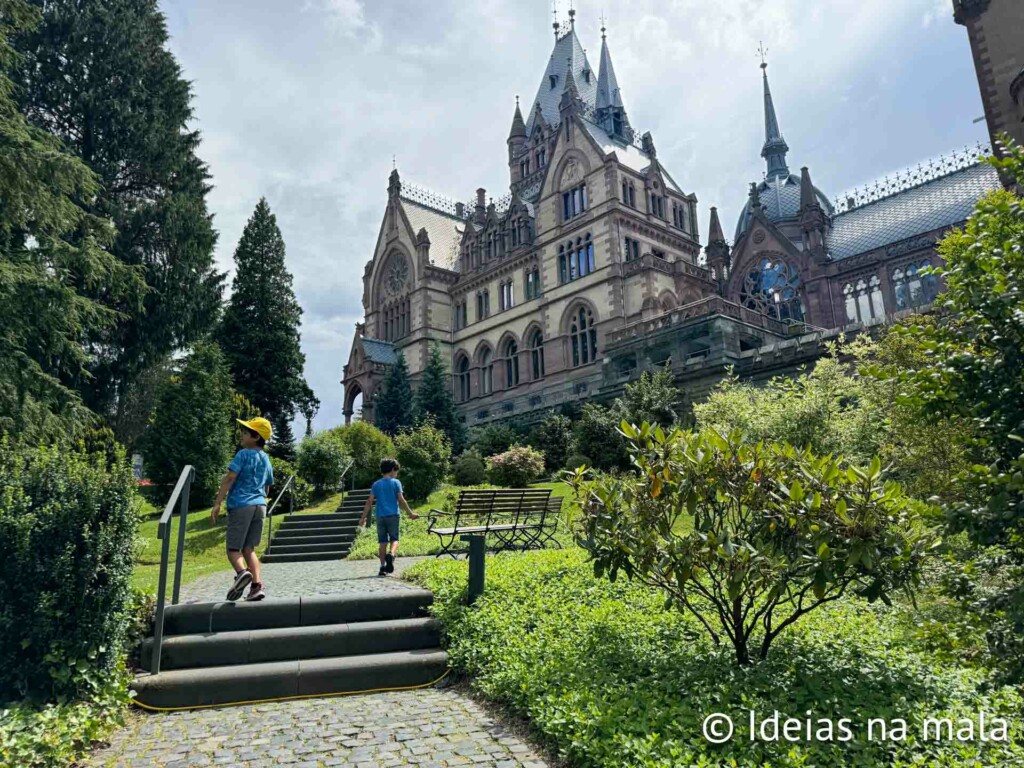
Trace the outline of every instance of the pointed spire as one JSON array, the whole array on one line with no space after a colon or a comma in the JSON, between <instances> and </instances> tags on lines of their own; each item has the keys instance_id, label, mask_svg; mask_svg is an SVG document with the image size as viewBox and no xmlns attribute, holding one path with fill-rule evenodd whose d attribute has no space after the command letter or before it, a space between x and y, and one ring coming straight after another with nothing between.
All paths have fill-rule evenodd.
<instances>
[{"instance_id":1,"label":"pointed spire","mask_svg":"<svg viewBox=\"0 0 1024 768\"><path fill-rule=\"evenodd\" d=\"M767 76L767 62L762 60L761 66L763 73L765 123L765 131L766 139L761 154L767 162L767 180L771 181L780 178L787 178L790 173L785 159L789 148L781 134Z\"/></svg>"},{"instance_id":2,"label":"pointed spire","mask_svg":"<svg viewBox=\"0 0 1024 768\"><path fill-rule=\"evenodd\" d=\"M509 136L509 140L516 138L525 138L527 135L526 126L520 109L519 98L517 94L516 99L516 104L513 121Z\"/></svg>"},{"instance_id":3,"label":"pointed spire","mask_svg":"<svg viewBox=\"0 0 1024 768\"><path fill-rule=\"evenodd\" d=\"M624 108L620 95L617 81L605 35L605 27L602 25L602 44L600 58L596 102L596 109L612 107Z\"/></svg>"},{"instance_id":4,"label":"pointed spire","mask_svg":"<svg viewBox=\"0 0 1024 768\"><path fill-rule=\"evenodd\" d=\"M716 207L711 206L711 216L708 239L709 244L717 242L724 242L725 238Z\"/></svg>"},{"instance_id":5,"label":"pointed spire","mask_svg":"<svg viewBox=\"0 0 1024 768\"><path fill-rule=\"evenodd\" d=\"M806 210L818 204L817 198L810 177L808 168L805 165L801 170L801 210Z\"/></svg>"}]
</instances>

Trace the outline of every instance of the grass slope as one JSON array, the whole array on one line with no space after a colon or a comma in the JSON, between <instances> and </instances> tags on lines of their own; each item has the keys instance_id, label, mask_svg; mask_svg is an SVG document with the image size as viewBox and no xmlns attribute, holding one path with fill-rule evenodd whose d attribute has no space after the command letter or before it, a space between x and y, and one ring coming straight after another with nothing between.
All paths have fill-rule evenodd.
<instances>
[{"instance_id":1,"label":"grass slope","mask_svg":"<svg viewBox=\"0 0 1024 768\"><path fill-rule=\"evenodd\" d=\"M226 558L226 515L223 511L216 526L210 520L211 508L190 511L187 521L182 576L182 583L187 583L207 574L222 571L228 571L230 567ZM158 583L161 543L157 536L158 523L161 512L150 504L144 502L143 517L139 532L140 546L133 578L133 585L148 592L155 593ZM334 494L297 513L302 514L333 512L340 502L340 494ZM170 594L178 533L179 518L173 517L172 521L173 531L170 543L170 559L168 573L168 596ZM274 530L279 526L284 514L275 513L272 521ZM265 527L262 547L257 551L261 553L267 542L267 533Z\"/></svg>"}]
</instances>

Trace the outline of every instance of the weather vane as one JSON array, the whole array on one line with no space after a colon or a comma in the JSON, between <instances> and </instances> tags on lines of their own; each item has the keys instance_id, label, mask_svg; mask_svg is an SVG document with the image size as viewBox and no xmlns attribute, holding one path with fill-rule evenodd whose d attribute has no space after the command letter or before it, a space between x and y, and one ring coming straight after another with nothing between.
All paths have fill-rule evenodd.
<instances>
[{"instance_id":1,"label":"weather vane","mask_svg":"<svg viewBox=\"0 0 1024 768\"><path fill-rule=\"evenodd\" d=\"M760 41L759 44L758 55L761 61L761 69L767 69L767 63L766 58L768 50L763 44L763 41Z\"/></svg>"}]
</instances>

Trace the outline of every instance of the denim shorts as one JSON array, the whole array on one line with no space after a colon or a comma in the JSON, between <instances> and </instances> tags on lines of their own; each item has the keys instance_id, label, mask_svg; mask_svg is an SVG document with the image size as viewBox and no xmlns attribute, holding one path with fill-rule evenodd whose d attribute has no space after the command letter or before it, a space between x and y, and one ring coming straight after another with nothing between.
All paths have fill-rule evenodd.
<instances>
[{"instance_id":1,"label":"denim shorts","mask_svg":"<svg viewBox=\"0 0 1024 768\"><path fill-rule=\"evenodd\" d=\"M390 541L397 542L399 539L399 528L400 516L396 515L382 517L378 517L376 521L377 526L378 542L382 544Z\"/></svg>"}]
</instances>

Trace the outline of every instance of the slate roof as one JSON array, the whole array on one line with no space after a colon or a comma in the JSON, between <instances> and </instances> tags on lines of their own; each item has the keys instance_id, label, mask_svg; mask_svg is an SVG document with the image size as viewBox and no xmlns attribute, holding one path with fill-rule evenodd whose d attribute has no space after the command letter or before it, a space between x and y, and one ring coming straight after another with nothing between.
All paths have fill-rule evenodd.
<instances>
[{"instance_id":1,"label":"slate roof","mask_svg":"<svg viewBox=\"0 0 1024 768\"><path fill-rule=\"evenodd\" d=\"M557 40L534 100L527 105L530 116L527 123L527 134L531 135L534 127L536 104L540 102L543 118L550 124L560 123L559 103L565 85L567 68L570 60L580 98L590 107L594 107L596 103L598 73L594 72L590 66L582 46L573 29L565 35ZM589 83L583 76L584 69L590 71ZM551 74L556 76L553 87L550 78Z\"/></svg>"},{"instance_id":2,"label":"slate roof","mask_svg":"<svg viewBox=\"0 0 1024 768\"><path fill-rule=\"evenodd\" d=\"M386 364L393 364L397 362L397 358L392 344L385 341L363 337L361 341L364 350L367 356L372 362Z\"/></svg>"},{"instance_id":3,"label":"slate roof","mask_svg":"<svg viewBox=\"0 0 1024 768\"><path fill-rule=\"evenodd\" d=\"M432 264L450 270L454 269L460 243L465 224L461 220L403 197L401 203L412 228L414 236L424 227L430 240L430 253Z\"/></svg>"},{"instance_id":4,"label":"slate roof","mask_svg":"<svg viewBox=\"0 0 1024 768\"><path fill-rule=\"evenodd\" d=\"M768 181L762 181L758 186L760 199L767 218L773 223L796 217L801 206L801 177L792 174L787 177L778 178ZM742 210L737 223L734 242L749 229L751 218L749 198ZM819 202L827 213L833 213L833 206L826 196L819 190L815 188Z\"/></svg>"},{"instance_id":5,"label":"slate roof","mask_svg":"<svg viewBox=\"0 0 1024 768\"><path fill-rule=\"evenodd\" d=\"M977 163L930 181L834 216L828 243L830 257L839 260L946 227L960 224L968 219L975 204L982 195L1001 186L996 170L986 163Z\"/></svg>"},{"instance_id":6,"label":"slate roof","mask_svg":"<svg viewBox=\"0 0 1024 768\"><path fill-rule=\"evenodd\" d=\"M634 144L613 138L603 128L589 120L585 119L581 122L605 154L615 152L618 160L621 164L645 177L651 165L651 158ZM662 166L661 171L669 187L679 194L685 194Z\"/></svg>"}]
</instances>

